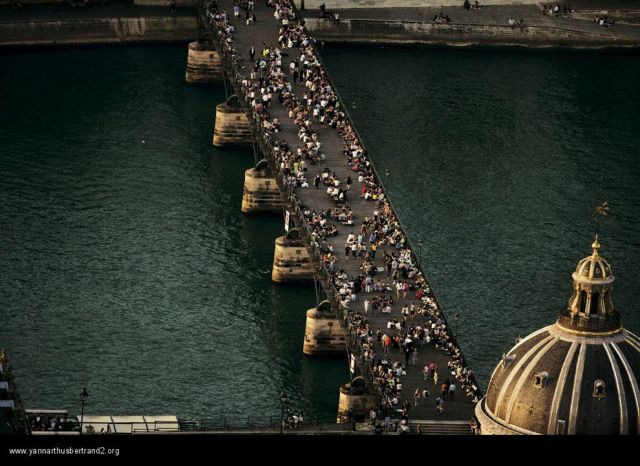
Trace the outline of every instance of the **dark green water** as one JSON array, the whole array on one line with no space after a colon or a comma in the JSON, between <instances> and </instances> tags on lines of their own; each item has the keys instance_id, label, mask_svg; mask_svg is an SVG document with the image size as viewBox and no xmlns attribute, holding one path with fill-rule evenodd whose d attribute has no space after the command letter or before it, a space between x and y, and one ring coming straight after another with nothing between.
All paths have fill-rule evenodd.
<instances>
[{"instance_id":1,"label":"dark green water","mask_svg":"<svg viewBox=\"0 0 640 466\"><path fill-rule=\"evenodd\" d=\"M240 413L279 416L281 391L284 385L295 407L303 408L308 414L336 414L339 384L348 380L346 361L312 361L301 355L306 310L316 304L313 288L274 287L270 281L274 239L284 233L280 218L247 218L240 213L244 171L254 163L251 151L219 151L211 146L215 106L224 100L224 90L184 85L186 46L159 47L124 47L1 54L0 179L0 255L1 347L9 348L23 400L31 407L79 409L78 395L85 384L90 394L88 410L94 413L162 413L199 416Z\"/></svg>"},{"instance_id":2,"label":"dark green water","mask_svg":"<svg viewBox=\"0 0 640 466\"><path fill-rule=\"evenodd\" d=\"M251 152L214 150L210 143L215 105L224 99L223 90L190 87L183 83L186 50L183 46L102 48L30 52L0 54L0 346L9 348L23 400L31 407L79 409L77 398L83 385L90 391L89 412L121 414L160 413L201 416L230 413L278 415L282 386L306 413L335 415L338 385L347 380L346 361L309 360L301 355L305 310L316 302L313 289L275 287L269 282L274 239L282 233L281 219L247 218L240 214L243 173L254 162ZM590 210L599 199L609 199L614 215L604 228L603 253L610 260L617 278L614 300L630 330L640 330L634 299L640 274L640 166L636 83L640 77L640 60L634 55L418 49L325 48L325 61L347 101L357 103L354 117L379 171L391 174L384 180L413 242L423 241L423 264L447 313L460 311L459 334L466 354L483 383L512 340L551 322L571 292L570 274L579 259L588 254L592 233Z\"/></svg>"}]
</instances>

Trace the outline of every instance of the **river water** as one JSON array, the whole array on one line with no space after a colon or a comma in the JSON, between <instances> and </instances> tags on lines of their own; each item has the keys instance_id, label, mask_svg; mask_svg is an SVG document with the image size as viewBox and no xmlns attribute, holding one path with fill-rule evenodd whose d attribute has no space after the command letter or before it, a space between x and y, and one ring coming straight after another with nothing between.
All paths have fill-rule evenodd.
<instances>
[{"instance_id":1,"label":"river water","mask_svg":"<svg viewBox=\"0 0 640 466\"><path fill-rule=\"evenodd\" d=\"M338 385L348 380L346 360L306 359L301 352L306 310L316 304L313 287L280 287L269 282L274 240L283 231L281 218L244 217L240 211L244 171L254 163L252 151L215 149L211 144L215 105L224 100L224 89L184 85L186 46L127 47L11 52L0 53L0 347L8 348L22 399L27 407L79 409L78 395L84 385L90 393L86 411L92 414L172 414L201 417L279 415L281 390L286 389L294 406L312 415L335 416ZM466 355L484 385L499 357L515 339L551 322L570 294L572 269L588 253L593 232L590 211L598 200L608 199L614 212L603 229L603 254L610 259L617 278L614 300L628 328L640 331L634 296L640 272L636 262L640 256L640 166L636 83L640 77L640 60L636 55L482 50L325 47L324 56L331 74L352 109L357 125L413 243L421 245L423 265L447 314L459 311L458 334Z\"/></svg>"}]
</instances>

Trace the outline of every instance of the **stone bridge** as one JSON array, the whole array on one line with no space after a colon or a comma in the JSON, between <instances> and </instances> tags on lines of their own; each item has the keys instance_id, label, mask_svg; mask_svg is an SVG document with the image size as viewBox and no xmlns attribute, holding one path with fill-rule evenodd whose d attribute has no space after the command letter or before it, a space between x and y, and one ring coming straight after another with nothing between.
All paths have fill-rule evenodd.
<instances>
[{"instance_id":1,"label":"stone bridge","mask_svg":"<svg viewBox=\"0 0 640 466\"><path fill-rule=\"evenodd\" d=\"M408 406L408 417L411 424L442 425L443 432L472 418L474 404L482 395L455 339L455 325L449 325L396 213L357 133L357 145L362 148L369 176L363 179L345 155L349 150L342 132L313 120L311 127L321 145L321 161L305 156L293 156L293 167L282 161L282 153L274 147L284 140L294 155L301 143L299 129L276 90L268 109L268 119L256 112L246 91L248 82L260 79L265 72L251 60L249 52L253 46L258 63L265 48L272 50L279 45L279 33L284 17L274 17L275 8L255 1L256 22L245 23L245 9L234 19L232 0L220 0L200 5L201 40L188 46L187 82L225 85L229 99L217 105L213 135L213 145L253 147L258 163L246 171L242 207L244 214L283 214L289 221L286 234L275 240L272 280L278 284L301 283L315 284L323 293L316 307L308 310L302 351L310 357L339 356L350 362L351 380L339 387L338 421L367 417L371 408L381 406L394 417L401 417L403 403ZM282 48L281 67L298 102L303 102L307 87L294 81L289 71L290 62L300 57L302 44ZM350 234L359 236L363 222L369 227L362 239L362 247L368 254L368 265L363 257L345 257L345 245ZM311 215L335 209L350 213L351 222L326 216L321 227ZM455 384L455 393L446 395L443 413L436 413L436 400L445 381ZM356 131L335 87L331 82L331 90L335 95L335 113ZM287 7L290 25L302 25L298 11L289 0L277 0L274 4ZM373 304L379 296L393 297L390 314L374 308ZM397 274L389 273L384 255L393 253L400 256ZM393 383L381 374L381 366L388 370L395 361L402 364ZM377 249L372 258L371 231L385 224L391 225L374 239ZM323 70L321 58L311 39L309 49L318 63L313 70ZM338 180L334 195L330 195L324 175ZM306 166L298 178L308 183L296 182L292 175L304 158ZM425 379L422 367L435 362L435 375ZM381 335L399 339L385 351ZM276 118L279 122L279 131L275 133L267 129ZM369 290L360 285L368 275L373 283ZM397 292L397 282L406 282L411 288ZM412 330L415 336L405 345L403 334ZM313 184L317 175L324 180L317 189ZM421 340L419 328L432 335ZM421 396L427 388L428 398L413 396L417 391ZM219 18L226 11L229 21ZM348 176L352 177L352 185L346 186Z\"/></svg>"}]
</instances>

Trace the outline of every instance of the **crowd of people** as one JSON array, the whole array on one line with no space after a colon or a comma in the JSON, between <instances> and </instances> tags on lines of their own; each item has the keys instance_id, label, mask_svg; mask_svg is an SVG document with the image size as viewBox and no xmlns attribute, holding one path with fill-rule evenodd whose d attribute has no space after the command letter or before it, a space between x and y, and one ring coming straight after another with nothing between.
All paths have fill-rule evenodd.
<instances>
[{"instance_id":1,"label":"crowd of people","mask_svg":"<svg viewBox=\"0 0 640 466\"><path fill-rule=\"evenodd\" d=\"M615 23L613 19L605 15L606 16L596 16L593 21L597 24L601 26L604 26L608 28Z\"/></svg>"},{"instance_id":2,"label":"crowd of people","mask_svg":"<svg viewBox=\"0 0 640 466\"><path fill-rule=\"evenodd\" d=\"M242 90L278 166L290 186L307 188L306 164L322 163L323 171L312 182L317 190L322 183L335 208L317 211L304 206L300 208L314 249L319 254L337 298L345 310L350 331L361 350L362 363L369 367L384 397L384 405L406 418L412 403L407 399L401 403L402 380L408 366L416 363L418 352L428 343L449 355L448 369L461 389L471 399L478 402L479 392L471 371L466 365L414 255L377 177L368 156L336 94L301 21L296 16L291 0L266 0L280 26L277 46L262 45L262 51L254 63L255 50L251 55L250 73L241 80ZM344 180L324 165L323 148L314 127L334 128L344 143L344 154L350 174ZM339 234L335 222L352 227L357 220L361 223L358 233L352 231L345 243L345 259L361 261L360 275L352 276L336 266L337 253L328 239ZM274 97L287 109L289 117L298 129L299 147L293 148L283 139L278 139L279 123L269 113ZM208 16L217 26L221 39L232 54L239 56L233 41L234 28L226 12L208 11ZM369 322L369 311L390 314L394 303L393 292L397 299L412 300L403 308L401 317L390 318L388 328L374 330ZM372 216L355 219L348 199L353 177L361 184L359 198L372 203ZM380 294L360 305L358 296L363 290ZM376 252L384 247L385 268L375 266ZM290 66L283 65L283 52L295 57ZM436 400L437 411L441 412L445 398L441 395ZM294 91L296 85L302 88L303 97L299 101ZM404 355L394 359L391 354Z\"/></svg>"},{"instance_id":3,"label":"crowd of people","mask_svg":"<svg viewBox=\"0 0 640 466\"><path fill-rule=\"evenodd\" d=\"M449 16L448 15L441 12L438 14L434 15L433 19L432 21L437 24L445 24L450 22L451 21Z\"/></svg>"},{"instance_id":4,"label":"crowd of people","mask_svg":"<svg viewBox=\"0 0 640 466\"><path fill-rule=\"evenodd\" d=\"M570 14L574 11L569 3L558 4L554 4L550 3L551 4L543 4L542 9L542 14L546 16L552 16L559 17L560 15L567 16L572 15Z\"/></svg>"},{"instance_id":5,"label":"crowd of people","mask_svg":"<svg viewBox=\"0 0 640 466\"><path fill-rule=\"evenodd\" d=\"M508 19L508 25L513 29L517 26L521 28L521 30L524 29L525 23L523 18L519 18L521 19L517 21L512 17Z\"/></svg>"},{"instance_id":6,"label":"crowd of people","mask_svg":"<svg viewBox=\"0 0 640 466\"><path fill-rule=\"evenodd\" d=\"M38 414L36 415L28 415L27 418L31 432L42 432L44 431L49 432L70 431L75 429L78 427L77 423L73 420L68 419L64 416L56 415Z\"/></svg>"},{"instance_id":7,"label":"crowd of people","mask_svg":"<svg viewBox=\"0 0 640 466\"><path fill-rule=\"evenodd\" d=\"M478 1L476 0L473 5L468 1L470 0L465 0L463 4L464 8L468 10L478 10L480 9L480 5Z\"/></svg>"}]
</instances>

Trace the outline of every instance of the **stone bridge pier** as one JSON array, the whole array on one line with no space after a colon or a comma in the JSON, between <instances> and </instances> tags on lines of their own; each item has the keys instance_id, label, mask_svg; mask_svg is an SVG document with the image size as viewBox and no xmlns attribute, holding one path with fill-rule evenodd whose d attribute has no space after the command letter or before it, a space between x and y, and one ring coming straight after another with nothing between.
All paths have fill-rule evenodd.
<instances>
[{"instance_id":1,"label":"stone bridge pier","mask_svg":"<svg viewBox=\"0 0 640 466\"><path fill-rule=\"evenodd\" d=\"M213 145L219 147L248 146L253 143L251 124L245 112L240 105L237 96L233 95L224 103L218 104L216 107L213 141Z\"/></svg>"},{"instance_id":2,"label":"stone bridge pier","mask_svg":"<svg viewBox=\"0 0 640 466\"><path fill-rule=\"evenodd\" d=\"M270 172L267 161L264 159L258 162L256 166L245 171L242 205L241 209L244 214L282 214L283 206L281 194L276 180L272 173Z\"/></svg>"},{"instance_id":3,"label":"stone bridge pier","mask_svg":"<svg viewBox=\"0 0 640 466\"><path fill-rule=\"evenodd\" d=\"M333 310L330 302L326 300L317 305L317 307L309 309L306 314L306 322L303 349L304 354L312 356L344 356L346 353L346 333L341 320Z\"/></svg>"},{"instance_id":4,"label":"stone bridge pier","mask_svg":"<svg viewBox=\"0 0 640 466\"><path fill-rule=\"evenodd\" d=\"M222 84L224 77L224 66L220 54L215 49L212 43L198 41L194 41L189 44L188 51L187 65L185 79L187 83L200 84Z\"/></svg>"},{"instance_id":5,"label":"stone bridge pier","mask_svg":"<svg viewBox=\"0 0 640 466\"><path fill-rule=\"evenodd\" d=\"M298 230L293 228L284 236L276 238L275 242L274 259L272 273L272 281L275 283L292 283L309 282L313 280L315 272L313 261L306 248Z\"/></svg>"},{"instance_id":6,"label":"stone bridge pier","mask_svg":"<svg viewBox=\"0 0 640 466\"><path fill-rule=\"evenodd\" d=\"M368 389L366 381L363 377L359 376L354 378L351 382L341 385L339 389L339 397L337 423L351 422L354 419L360 422L364 421L368 416L369 411L373 408L377 408L379 401L379 397Z\"/></svg>"}]
</instances>

